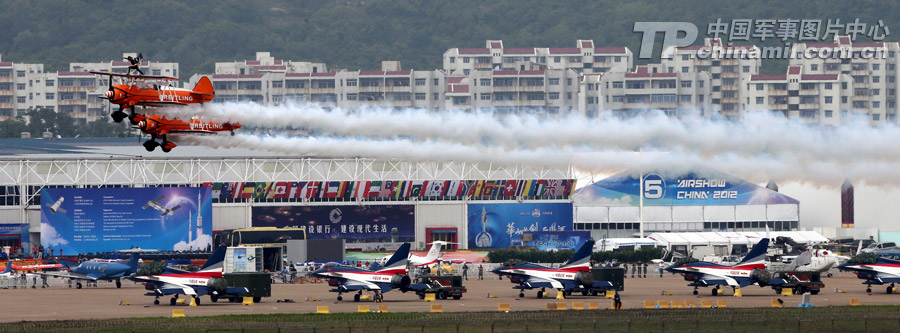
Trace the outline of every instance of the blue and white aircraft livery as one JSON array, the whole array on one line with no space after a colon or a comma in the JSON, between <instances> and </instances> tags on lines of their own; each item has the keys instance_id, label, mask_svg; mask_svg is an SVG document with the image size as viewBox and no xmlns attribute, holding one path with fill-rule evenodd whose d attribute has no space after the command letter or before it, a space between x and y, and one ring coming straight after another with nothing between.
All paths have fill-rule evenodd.
<instances>
[{"instance_id":1,"label":"blue and white aircraft livery","mask_svg":"<svg viewBox=\"0 0 900 333\"><path fill-rule=\"evenodd\" d=\"M583 287L583 295L591 294L596 295L599 289L613 287L609 281L594 281L590 269L590 259L594 243L594 240L587 240L566 264L556 269L534 264L528 264L508 266L500 266L491 272L502 276L509 276L510 282L519 284L512 288L522 290L519 295L520 298L524 297L524 290L540 288L537 294L537 298L543 298L547 288L553 288L569 296L576 287Z\"/></svg>"},{"instance_id":2,"label":"blue and white aircraft livery","mask_svg":"<svg viewBox=\"0 0 900 333\"><path fill-rule=\"evenodd\" d=\"M711 294L715 296L719 294L719 286L730 286L734 289L756 284L762 287L766 287L773 276L766 270L765 259L770 238L766 237L760 240L741 261L734 265L722 265L710 262L699 261L667 266L666 271L683 274L685 281L692 281L689 285L694 287L693 295L698 294L697 287L715 286Z\"/></svg>"},{"instance_id":3,"label":"blue and white aircraft livery","mask_svg":"<svg viewBox=\"0 0 900 333\"><path fill-rule=\"evenodd\" d=\"M383 293L395 289L404 292L428 288L421 284L412 284L407 272L410 243L404 243L382 267L378 266L368 269L347 266L325 267L312 272L313 276L327 279L329 286L336 287L329 291L338 293L337 301L342 301L342 293L357 292L354 296L354 302L359 301L363 291L374 291L376 302L383 302Z\"/></svg>"},{"instance_id":4,"label":"blue and white aircraft livery","mask_svg":"<svg viewBox=\"0 0 900 333\"><path fill-rule=\"evenodd\" d=\"M867 292L871 293L871 285L879 285L890 284L886 289L886 293L890 294L895 292L895 283L900 283L900 261L886 258L878 258L873 264L866 264L853 262L849 262L839 265L838 268L843 271L853 271L859 279L865 280L862 283L867 285Z\"/></svg>"},{"instance_id":5,"label":"blue and white aircraft livery","mask_svg":"<svg viewBox=\"0 0 900 333\"><path fill-rule=\"evenodd\" d=\"M116 287L121 289L121 278L126 277L136 272L138 268L139 258L139 253L132 253L131 257L127 264L120 262L111 262L85 261L75 267L69 269L68 273L46 272L34 273L42 276L63 278L68 279L70 283L75 280L77 290L82 288L82 281L87 281L88 285L93 282L96 287L96 282L104 280L110 282L115 281Z\"/></svg>"}]
</instances>

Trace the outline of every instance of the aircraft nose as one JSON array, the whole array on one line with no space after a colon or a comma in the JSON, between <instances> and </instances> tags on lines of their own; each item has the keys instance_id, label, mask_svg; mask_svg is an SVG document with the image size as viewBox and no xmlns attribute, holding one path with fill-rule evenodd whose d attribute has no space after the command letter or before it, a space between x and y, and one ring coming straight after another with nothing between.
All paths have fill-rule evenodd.
<instances>
[{"instance_id":1,"label":"aircraft nose","mask_svg":"<svg viewBox=\"0 0 900 333\"><path fill-rule=\"evenodd\" d=\"M109 98L107 99L112 99L114 97L115 93L115 92L110 90L105 92L105 97Z\"/></svg>"}]
</instances>

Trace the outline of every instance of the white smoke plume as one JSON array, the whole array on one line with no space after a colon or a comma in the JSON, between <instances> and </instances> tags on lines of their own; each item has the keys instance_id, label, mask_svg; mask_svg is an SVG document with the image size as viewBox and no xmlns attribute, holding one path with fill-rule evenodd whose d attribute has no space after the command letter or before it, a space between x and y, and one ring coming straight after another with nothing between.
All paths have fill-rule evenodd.
<instances>
[{"instance_id":1,"label":"white smoke plume","mask_svg":"<svg viewBox=\"0 0 900 333\"><path fill-rule=\"evenodd\" d=\"M177 109L178 114L196 114L208 119L233 121L260 128L304 128L317 138L245 135L191 138L191 142L212 146L238 146L296 155L323 157L396 159L513 163L560 167L569 166L597 173L607 173L630 169L661 169L679 172L703 165L755 181L798 181L819 184L835 184L849 178L890 186L900 185L900 180L895 180L900 161L900 128L890 125L875 127L865 122L851 122L837 127L813 125L764 113L752 113L737 122L697 117L673 118L657 113L623 119L612 117L594 119L577 116L559 118L513 115L500 117L487 113L446 112L436 113L419 110L396 111L378 108L351 110L326 110L318 106L293 104L270 106L253 103L224 103Z\"/></svg>"}]
</instances>

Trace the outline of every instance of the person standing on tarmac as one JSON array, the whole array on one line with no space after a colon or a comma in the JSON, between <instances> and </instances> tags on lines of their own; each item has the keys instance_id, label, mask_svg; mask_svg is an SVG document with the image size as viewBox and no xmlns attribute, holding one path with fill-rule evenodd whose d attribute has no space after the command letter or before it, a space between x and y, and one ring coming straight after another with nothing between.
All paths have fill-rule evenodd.
<instances>
[{"instance_id":1,"label":"person standing on tarmac","mask_svg":"<svg viewBox=\"0 0 900 333\"><path fill-rule=\"evenodd\" d=\"M647 277L648 267L647 263L643 263L642 268L642 278L646 278Z\"/></svg>"},{"instance_id":2,"label":"person standing on tarmac","mask_svg":"<svg viewBox=\"0 0 900 333\"><path fill-rule=\"evenodd\" d=\"M613 299L614 301L614 309L618 310L622 308L622 303L620 297L620 293L616 292Z\"/></svg>"},{"instance_id":3,"label":"person standing on tarmac","mask_svg":"<svg viewBox=\"0 0 900 333\"><path fill-rule=\"evenodd\" d=\"M635 278L635 273L639 265L639 263L633 263L632 266L631 273L631 277L634 278Z\"/></svg>"},{"instance_id":4,"label":"person standing on tarmac","mask_svg":"<svg viewBox=\"0 0 900 333\"><path fill-rule=\"evenodd\" d=\"M482 264L479 264L478 271L478 280L483 280L483 268Z\"/></svg>"},{"instance_id":5,"label":"person standing on tarmac","mask_svg":"<svg viewBox=\"0 0 900 333\"><path fill-rule=\"evenodd\" d=\"M467 276L468 270L469 269L466 262L464 265L462 267L463 274L463 278L466 280L468 280Z\"/></svg>"}]
</instances>

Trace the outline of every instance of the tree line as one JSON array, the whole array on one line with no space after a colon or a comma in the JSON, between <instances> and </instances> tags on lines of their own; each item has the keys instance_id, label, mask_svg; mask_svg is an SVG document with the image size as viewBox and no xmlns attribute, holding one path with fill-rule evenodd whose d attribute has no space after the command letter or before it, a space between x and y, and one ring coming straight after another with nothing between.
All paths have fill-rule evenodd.
<instances>
[{"instance_id":1,"label":"tree line","mask_svg":"<svg viewBox=\"0 0 900 333\"><path fill-rule=\"evenodd\" d=\"M40 138L44 132L49 132L55 137L71 138L76 137L126 137L132 134L127 122L119 123L114 123L107 116L82 126L76 124L74 119L67 113L59 112L46 108L30 109L17 117L0 121L0 138L19 138L25 132L29 133L31 138Z\"/></svg>"}]
</instances>

